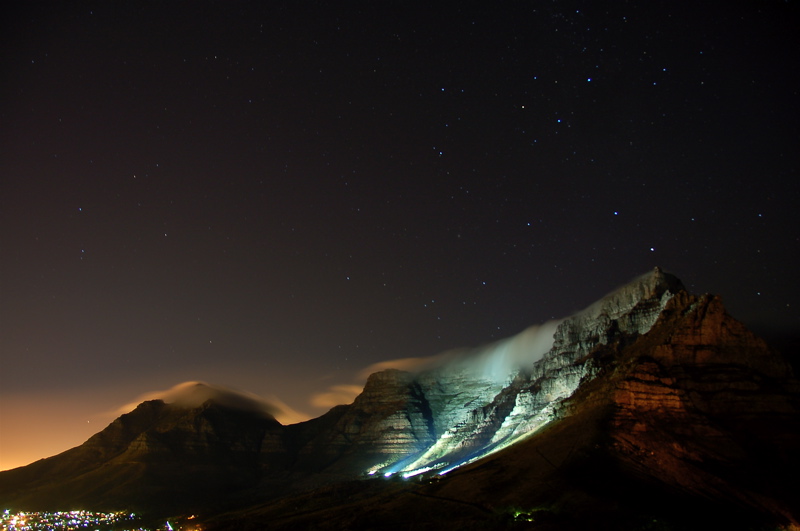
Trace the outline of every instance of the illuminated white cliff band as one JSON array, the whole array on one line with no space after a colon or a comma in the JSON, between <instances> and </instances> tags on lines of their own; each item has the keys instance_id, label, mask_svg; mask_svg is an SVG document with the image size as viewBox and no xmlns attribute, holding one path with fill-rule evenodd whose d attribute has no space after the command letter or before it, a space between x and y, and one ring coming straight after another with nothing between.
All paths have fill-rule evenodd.
<instances>
[{"instance_id":1,"label":"illuminated white cliff band","mask_svg":"<svg viewBox=\"0 0 800 531\"><path fill-rule=\"evenodd\" d=\"M597 371L590 354L597 345L607 344L625 336L642 335L650 329L669 300L681 288L680 281L657 269L605 297L580 313L563 320L529 328L516 336L456 356L444 357L440 365L407 377L418 386L430 411L430 430L426 433L415 432L416 444L408 444L409 451L394 458L371 466L365 473L387 477L397 474L408 477L431 472L442 474L503 449L531 435L556 417L559 403L572 395L579 385L594 377ZM401 430L387 419L384 431Z\"/></svg>"}]
</instances>

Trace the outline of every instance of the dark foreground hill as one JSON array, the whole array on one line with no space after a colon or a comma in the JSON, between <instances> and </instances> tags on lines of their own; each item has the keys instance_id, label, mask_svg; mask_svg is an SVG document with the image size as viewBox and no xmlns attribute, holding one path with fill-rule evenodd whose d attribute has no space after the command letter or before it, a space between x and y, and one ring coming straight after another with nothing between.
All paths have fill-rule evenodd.
<instances>
[{"instance_id":1,"label":"dark foreground hill","mask_svg":"<svg viewBox=\"0 0 800 531\"><path fill-rule=\"evenodd\" d=\"M193 409L159 401L146 402L76 449L0 475L0 503L10 507L35 510L81 508L107 509L132 508L162 514L198 512L205 529L477 529L510 528L553 529L797 529L800 511L795 485L800 469L800 387L785 359L726 313L718 296L690 296L675 278L656 270L550 329L519 337L450 359L417 374L391 370L373 375L356 401L306 423L283 427L264 412L234 408L212 399Z\"/></svg>"}]
</instances>

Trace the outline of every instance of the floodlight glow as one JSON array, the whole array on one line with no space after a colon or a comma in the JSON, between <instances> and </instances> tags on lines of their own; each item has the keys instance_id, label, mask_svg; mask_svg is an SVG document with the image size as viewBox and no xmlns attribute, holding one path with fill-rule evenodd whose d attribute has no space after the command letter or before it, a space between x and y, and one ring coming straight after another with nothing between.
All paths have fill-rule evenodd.
<instances>
[{"instance_id":1,"label":"floodlight glow","mask_svg":"<svg viewBox=\"0 0 800 531\"><path fill-rule=\"evenodd\" d=\"M418 469L407 472L402 475L403 478L408 478L413 477L431 470L434 468L432 467L425 467Z\"/></svg>"}]
</instances>

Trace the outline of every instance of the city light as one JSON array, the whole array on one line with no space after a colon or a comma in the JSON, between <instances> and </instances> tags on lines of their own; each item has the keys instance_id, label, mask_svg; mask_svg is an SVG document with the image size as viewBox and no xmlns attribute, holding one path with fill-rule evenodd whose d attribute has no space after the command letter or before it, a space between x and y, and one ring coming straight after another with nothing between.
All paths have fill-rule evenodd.
<instances>
[{"instance_id":1,"label":"city light","mask_svg":"<svg viewBox=\"0 0 800 531\"><path fill-rule=\"evenodd\" d=\"M187 531L200 529L195 525L191 527L185 527L172 521L157 527L146 527L142 525L141 516L126 511L118 512L100 512L76 510L70 511L46 512L13 512L6 508L0 515L0 531L7 531L162 531ZM194 519L197 515L192 515L186 519Z\"/></svg>"}]
</instances>

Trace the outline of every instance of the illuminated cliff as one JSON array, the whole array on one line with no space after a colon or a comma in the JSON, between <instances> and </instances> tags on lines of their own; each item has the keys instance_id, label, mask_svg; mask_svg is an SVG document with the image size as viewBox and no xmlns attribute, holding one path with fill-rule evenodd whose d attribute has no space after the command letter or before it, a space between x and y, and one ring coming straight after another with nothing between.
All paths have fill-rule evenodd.
<instances>
[{"instance_id":1,"label":"illuminated cliff","mask_svg":"<svg viewBox=\"0 0 800 531\"><path fill-rule=\"evenodd\" d=\"M145 402L79 447L21 468L0 473L0 502L10 508L46 511L78 506L97 510L134 509L165 513L202 510L213 514L231 506L249 507L247 519L282 528L318 527L319 514L297 509L311 504L324 514L329 527L370 528L388 510L398 521L417 522L409 514L455 527L461 519L495 518L499 507L547 504L556 519L576 514L590 522L602 515L675 513L674 503L710 503L761 522L798 525L798 506L787 493L798 471L800 388L787 361L725 312L719 297L690 295L676 278L656 269L565 320L533 327L510 339L440 357L423 371L413 373L391 369L372 374L353 404L337 406L319 418L283 427L257 402L202 383L188 387L191 400ZM363 481L384 478L446 479L411 491L392 481ZM342 493L360 492L350 509L337 509ZM219 523L221 529L239 529L242 522L232 517ZM454 504L451 512L442 512L442 499ZM388 489L397 492L388 498L373 498Z\"/></svg>"}]
</instances>

